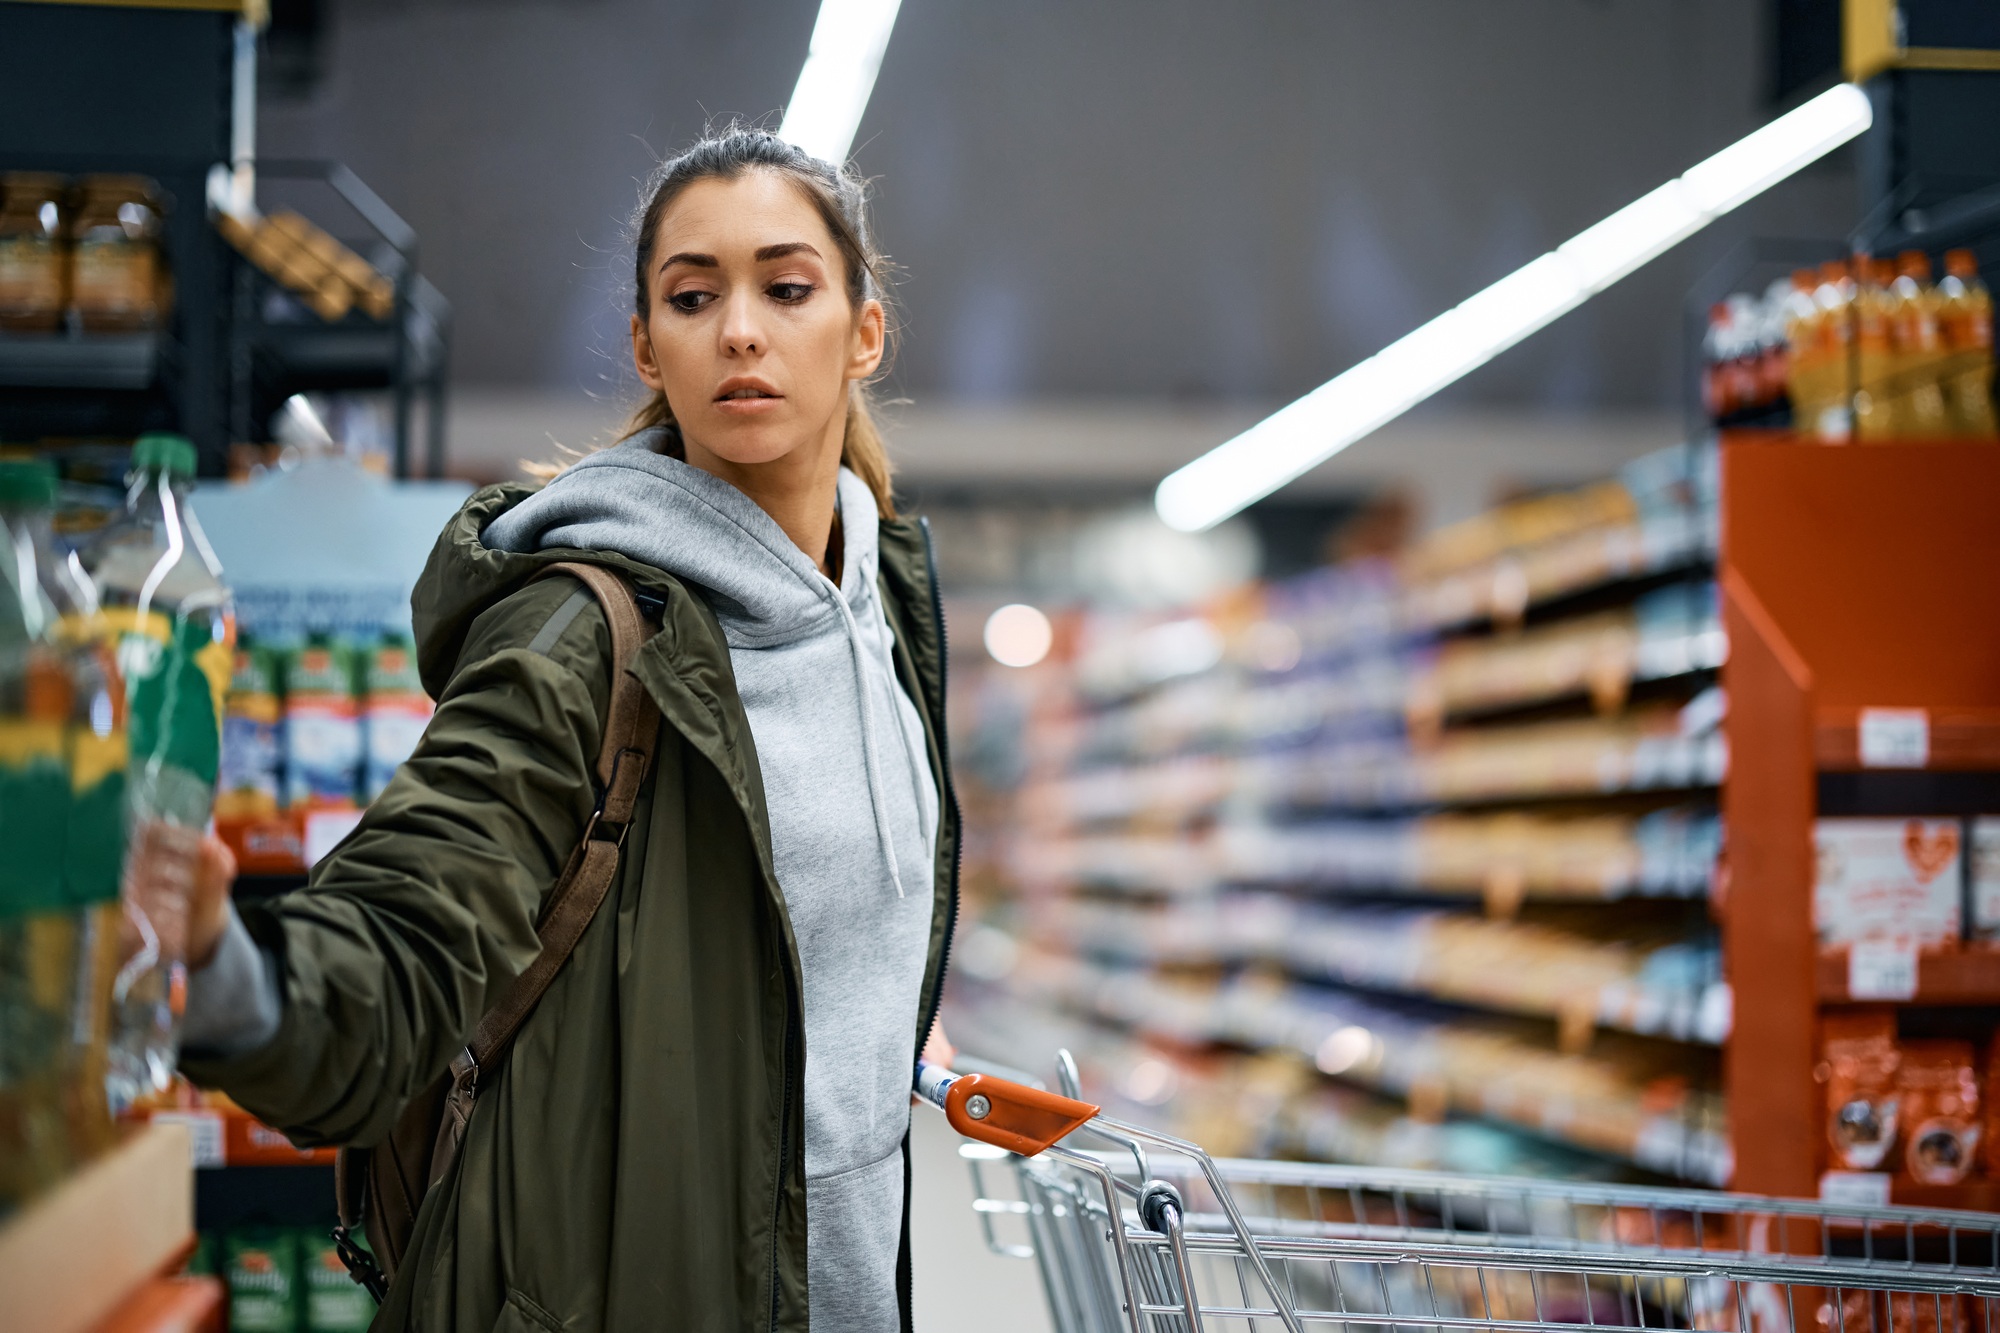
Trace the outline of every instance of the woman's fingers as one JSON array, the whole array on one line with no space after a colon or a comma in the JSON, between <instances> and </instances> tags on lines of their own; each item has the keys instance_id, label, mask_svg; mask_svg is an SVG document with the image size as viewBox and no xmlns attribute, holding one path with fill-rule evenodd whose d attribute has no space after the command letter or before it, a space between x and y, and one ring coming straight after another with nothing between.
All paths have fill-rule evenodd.
<instances>
[{"instance_id":1,"label":"woman's fingers","mask_svg":"<svg viewBox=\"0 0 2000 1333\"><path fill-rule=\"evenodd\" d=\"M203 839L197 863L189 906L188 965L195 970L207 965L227 925L230 890L237 873L237 865L232 850L218 838L209 835Z\"/></svg>"},{"instance_id":2,"label":"woman's fingers","mask_svg":"<svg viewBox=\"0 0 2000 1333\"><path fill-rule=\"evenodd\" d=\"M956 1058L956 1051L946 1035L940 1018L933 1023L920 1057L923 1061L949 1070Z\"/></svg>"}]
</instances>

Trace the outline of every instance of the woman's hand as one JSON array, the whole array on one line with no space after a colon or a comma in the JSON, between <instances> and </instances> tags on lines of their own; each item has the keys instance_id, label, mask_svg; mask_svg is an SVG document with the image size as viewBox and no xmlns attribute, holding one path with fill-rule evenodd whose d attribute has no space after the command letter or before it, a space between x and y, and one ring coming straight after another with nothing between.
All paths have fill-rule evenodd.
<instances>
[{"instance_id":1,"label":"woman's hand","mask_svg":"<svg viewBox=\"0 0 2000 1333\"><path fill-rule=\"evenodd\" d=\"M921 1061L946 1069L951 1069L957 1053L943 1030L941 1019L936 1019L933 1024L920 1056Z\"/></svg>"},{"instance_id":2,"label":"woman's hand","mask_svg":"<svg viewBox=\"0 0 2000 1333\"><path fill-rule=\"evenodd\" d=\"M231 886L237 874L237 864L231 849L217 837L207 836L202 841L188 907L187 963L191 970L199 970L210 961L227 925Z\"/></svg>"}]
</instances>

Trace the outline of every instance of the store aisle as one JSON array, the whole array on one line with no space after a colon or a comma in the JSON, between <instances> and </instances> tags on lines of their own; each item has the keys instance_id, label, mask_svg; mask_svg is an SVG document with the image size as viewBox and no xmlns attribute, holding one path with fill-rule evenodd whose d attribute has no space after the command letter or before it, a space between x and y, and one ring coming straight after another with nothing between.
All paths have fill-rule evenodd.
<instances>
[{"instance_id":1,"label":"store aisle","mask_svg":"<svg viewBox=\"0 0 2000 1333\"><path fill-rule=\"evenodd\" d=\"M1034 1262L1010 1259L989 1252L972 1207L970 1174L956 1152L960 1140L940 1115L920 1107L913 1114L912 1228L914 1251L915 1327L921 1332L949 1328L958 1333L1044 1333L1050 1326Z\"/></svg>"}]
</instances>

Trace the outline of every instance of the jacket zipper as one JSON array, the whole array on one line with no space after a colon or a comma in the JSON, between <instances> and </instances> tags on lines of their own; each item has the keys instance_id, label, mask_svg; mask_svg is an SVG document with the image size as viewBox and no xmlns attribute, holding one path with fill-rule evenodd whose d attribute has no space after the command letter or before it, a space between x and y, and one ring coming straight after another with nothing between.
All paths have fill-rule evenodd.
<instances>
[{"instance_id":1,"label":"jacket zipper","mask_svg":"<svg viewBox=\"0 0 2000 1333\"><path fill-rule=\"evenodd\" d=\"M919 1049L926 1042L938 1016L959 908L959 887L963 842L962 817L951 773L944 704L948 696L948 643L931 528L927 518L918 518L923 537L932 612L938 645L938 688L939 710L935 720L945 799L956 832L949 883L947 920L940 948L938 969L928 1007L919 1029ZM913 1258L902 1270L901 1311L903 1333L911 1333L913 1322ZM903 1244L907 1253L910 1242L910 1200L907 1185L904 1193ZM909 1177L906 1146L906 1182Z\"/></svg>"},{"instance_id":2,"label":"jacket zipper","mask_svg":"<svg viewBox=\"0 0 2000 1333\"><path fill-rule=\"evenodd\" d=\"M770 1327L773 1333L777 1333L780 1314L779 1258L784 1188L789 1169L789 1121L793 1034L790 992L791 988L789 977L786 982L787 996L787 1010L781 1045L784 1068L781 1096L780 1131L778 1142L778 1160L774 1187L773 1220L770 1272Z\"/></svg>"}]
</instances>

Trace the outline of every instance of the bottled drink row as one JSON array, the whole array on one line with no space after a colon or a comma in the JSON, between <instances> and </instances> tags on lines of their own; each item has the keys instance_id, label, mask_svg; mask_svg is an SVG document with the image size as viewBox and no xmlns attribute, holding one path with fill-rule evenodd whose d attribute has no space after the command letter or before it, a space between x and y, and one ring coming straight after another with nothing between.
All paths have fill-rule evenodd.
<instances>
[{"instance_id":1,"label":"bottled drink row","mask_svg":"<svg viewBox=\"0 0 2000 1333\"><path fill-rule=\"evenodd\" d=\"M130 332L157 327L172 307L172 283L161 253L160 240L164 204L156 184L144 176L95 175L72 179L52 173L10 172L0 177L0 329L16 332L54 332L71 319L86 333Z\"/></svg>"},{"instance_id":2,"label":"bottled drink row","mask_svg":"<svg viewBox=\"0 0 2000 1333\"><path fill-rule=\"evenodd\" d=\"M235 616L216 561L185 500L197 461L192 444L177 436L151 435L134 444L123 513L92 536L70 541L56 531L57 477L44 461L0 460L0 538L7 556L0 580L0 847L0 1120L0 1212L52 1184L106 1143L114 1115L170 1085L184 998L188 905L218 777L223 699L230 675Z\"/></svg>"},{"instance_id":3,"label":"bottled drink row","mask_svg":"<svg viewBox=\"0 0 2000 1333\"><path fill-rule=\"evenodd\" d=\"M1707 413L1717 423L1783 424L1786 419L1802 435L1830 441L1993 436L1996 430L1993 400L1993 301L1970 250L1949 250L1944 256L1942 278L1934 282L1930 259L1921 251L1904 251L1894 261L1863 256L1802 270L1772 284L1762 298L1739 293L1712 308L1704 348L1703 392Z\"/></svg>"}]
</instances>

